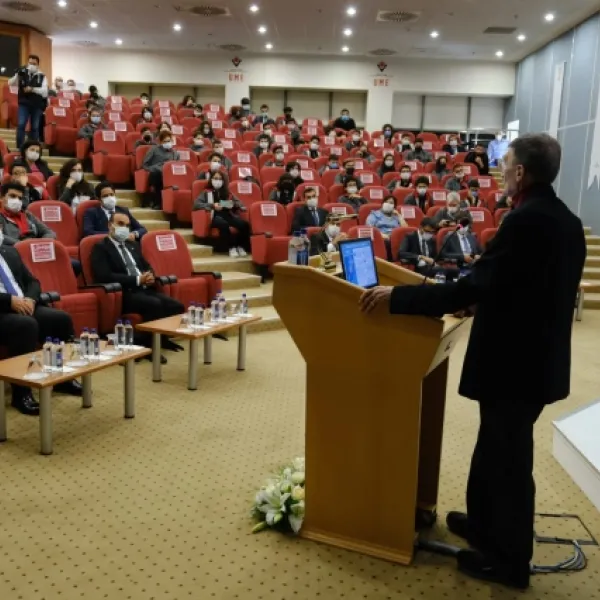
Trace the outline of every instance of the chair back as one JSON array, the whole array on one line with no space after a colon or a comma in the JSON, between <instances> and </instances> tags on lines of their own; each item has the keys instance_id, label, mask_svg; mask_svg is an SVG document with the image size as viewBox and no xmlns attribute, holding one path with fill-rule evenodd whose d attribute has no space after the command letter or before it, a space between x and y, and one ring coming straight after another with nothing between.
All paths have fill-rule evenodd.
<instances>
[{"instance_id":1,"label":"chair back","mask_svg":"<svg viewBox=\"0 0 600 600\"><path fill-rule=\"evenodd\" d=\"M250 222L252 227L252 231L254 235L270 233L274 236L286 236L289 230L287 214L285 208L277 202L262 201L253 203L249 209Z\"/></svg>"},{"instance_id":2,"label":"chair back","mask_svg":"<svg viewBox=\"0 0 600 600\"><path fill-rule=\"evenodd\" d=\"M190 279L193 275L193 265L191 255L187 244L181 234L175 231L164 230L162 231L151 231L144 235L141 242L141 249L144 257L152 267L155 274L159 276L170 275L176 275L180 279Z\"/></svg>"},{"instance_id":3,"label":"chair back","mask_svg":"<svg viewBox=\"0 0 600 600\"><path fill-rule=\"evenodd\" d=\"M65 246L77 246L79 242L79 232L75 217L70 207L63 202L51 200L34 202L28 206L27 210L35 216L55 233L59 242Z\"/></svg>"}]
</instances>

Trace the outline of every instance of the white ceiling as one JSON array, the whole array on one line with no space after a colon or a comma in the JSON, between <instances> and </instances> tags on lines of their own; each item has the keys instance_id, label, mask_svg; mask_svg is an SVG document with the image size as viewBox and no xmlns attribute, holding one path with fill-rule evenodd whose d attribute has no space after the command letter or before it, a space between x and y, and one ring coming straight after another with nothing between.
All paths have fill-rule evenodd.
<instances>
[{"instance_id":1,"label":"white ceiling","mask_svg":"<svg viewBox=\"0 0 600 600\"><path fill-rule=\"evenodd\" d=\"M172 51L224 51L217 47L223 44L239 44L247 49L228 54L264 53L266 42L274 43L273 54L339 55L344 44L350 47L348 55L365 56L377 49L392 49L398 57L453 58L464 60L495 60L496 50L503 50L505 61L516 61L599 9L598 0L331 0L255 0L261 9L256 14L249 11L250 0L69 0L66 8L59 8L56 0L25 0L42 8L38 12L13 11L5 7L6 1L0 0L0 20L27 23L53 37L55 45L76 47L75 42L91 42L100 46L115 48L115 38L123 39L123 48ZM420 12L419 18L411 24L379 22L377 16L380 10ZM202 5L228 8L230 16L208 18L190 14L189 8ZM509 35L482 34L487 27L518 27L517 32ZM543 15L553 11L557 16L553 23L544 22ZM345 10L350 5L357 7L356 17L347 16ZM353 35L347 39L342 32L345 27L353 28ZM523 43L516 41L516 33L524 33L528 39ZM269 28L264 36L257 32L260 24ZM173 23L181 23L182 29L178 34L173 31ZM433 39L428 35L434 29L440 32L439 38ZM98 22L98 29L92 29L88 24L93 20Z\"/></svg>"}]
</instances>

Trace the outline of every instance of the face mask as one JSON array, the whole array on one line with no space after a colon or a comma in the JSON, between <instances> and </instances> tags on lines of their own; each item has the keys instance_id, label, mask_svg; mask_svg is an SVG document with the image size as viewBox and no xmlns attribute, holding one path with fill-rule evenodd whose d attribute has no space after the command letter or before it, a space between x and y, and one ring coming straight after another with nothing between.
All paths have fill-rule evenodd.
<instances>
[{"instance_id":1,"label":"face mask","mask_svg":"<svg viewBox=\"0 0 600 600\"><path fill-rule=\"evenodd\" d=\"M450 140L449 145L452 147L456 147L457 145L457 141L455 140Z\"/></svg>"},{"instance_id":2,"label":"face mask","mask_svg":"<svg viewBox=\"0 0 600 600\"><path fill-rule=\"evenodd\" d=\"M210 167L212 172L220 171L218 170L221 168L221 164L222 163L214 161L216 162L211 162L211 163Z\"/></svg>"},{"instance_id":3,"label":"face mask","mask_svg":"<svg viewBox=\"0 0 600 600\"><path fill-rule=\"evenodd\" d=\"M319 146L319 144L314 142L310 144L311 151L312 150L318 150Z\"/></svg>"},{"instance_id":4,"label":"face mask","mask_svg":"<svg viewBox=\"0 0 600 600\"><path fill-rule=\"evenodd\" d=\"M27 68L30 73L33 74L37 73L38 69L38 66L33 64L28 64Z\"/></svg>"},{"instance_id":5,"label":"face mask","mask_svg":"<svg viewBox=\"0 0 600 600\"><path fill-rule=\"evenodd\" d=\"M268 111L261 111L262 116L266 118L268 117Z\"/></svg>"},{"instance_id":6,"label":"face mask","mask_svg":"<svg viewBox=\"0 0 600 600\"><path fill-rule=\"evenodd\" d=\"M426 194L427 190L427 188L419 188L418 187L417 192L419 196L424 196Z\"/></svg>"},{"instance_id":7,"label":"face mask","mask_svg":"<svg viewBox=\"0 0 600 600\"><path fill-rule=\"evenodd\" d=\"M344 121L348 121L350 119L349 115L342 115L341 118Z\"/></svg>"},{"instance_id":8,"label":"face mask","mask_svg":"<svg viewBox=\"0 0 600 600\"><path fill-rule=\"evenodd\" d=\"M83 177L83 172L81 171L73 171L70 173L70 177L76 182L78 182L82 181Z\"/></svg>"},{"instance_id":9,"label":"face mask","mask_svg":"<svg viewBox=\"0 0 600 600\"><path fill-rule=\"evenodd\" d=\"M142 104L145 106L149 104L149 99L144 97L145 98L141 98Z\"/></svg>"},{"instance_id":10,"label":"face mask","mask_svg":"<svg viewBox=\"0 0 600 600\"><path fill-rule=\"evenodd\" d=\"M198 146L203 146L203 138L201 137L199 137L194 139L194 144Z\"/></svg>"},{"instance_id":11,"label":"face mask","mask_svg":"<svg viewBox=\"0 0 600 600\"><path fill-rule=\"evenodd\" d=\"M337 162L331 162L329 166L330 169L338 169L339 165Z\"/></svg>"},{"instance_id":12,"label":"face mask","mask_svg":"<svg viewBox=\"0 0 600 600\"><path fill-rule=\"evenodd\" d=\"M7 199L7 208L10 212L17 213L21 211L22 205L22 201L20 198L10 197L10 195Z\"/></svg>"},{"instance_id":13,"label":"face mask","mask_svg":"<svg viewBox=\"0 0 600 600\"><path fill-rule=\"evenodd\" d=\"M242 108L245 110L250 110L250 104L242 104Z\"/></svg>"},{"instance_id":14,"label":"face mask","mask_svg":"<svg viewBox=\"0 0 600 600\"><path fill-rule=\"evenodd\" d=\"M242 121L242 126L245 128L249 127L249 122L247 121Z\"/></svg>"},{"instance_id":15,"label":"face mask","mask_svg":"<svg viewBox=\"0 0 600 600\"><path fill-rule=\"evenodd\" d=\"M503 136L501 135L497 135L496 138L497 141L501 141L503 138Z\"/></svg>"},{"instance_id":16,"label":"face mask","mask_svg":"<svg viewBox=\"0 0 600 600\"><path fill-rule=\"evenodd\" d=\"M404 181L409 180L411 176L411 173L407 172L404 172L400 174L401 179Z\"/></svg>"},{"instance_id":17,"label":"face mask","mask_svg":"<svg viewBox=\"0 0 600 600\"><path fill-rule=\"evenodd\" d=\"M478 196L478 190L471 190L471 195L475 198L479 197Z\"/></svg>"},{"instance_id":18,"label":"face mask","mask_svg":"<svg viewBox=\"0 0 600 600\"><path fill-rule=\"evenodd\" d=\"M402 142L403 146L409 146L410 144L410 140L408 139L403 139Z\"/></svg>"},{"instance_id":19,"label":"face mask","mask_svg":"<svg viewBox=\"0 0 600 600\"><path fill-rule=\"evenodd\" d=\"M389 167L393 167L394 165L394 161L392 160L386 160L385 162L385 166Z\"/></svg>"},{"instance_id":20,"label":"face mask","mask_svg":"<svg viewBox=\"0 0 600 600\"><path fill-rule=\"evenodd\" d=\"M328 234L330 238L334 238L338 236L340 232L340 227L336 225L329 225L327 228L327 234Z\"/></svg>"},{"instance_id":21,"label":"face mask","mask_svg":"<svg viewBox=\"0 0 600 600\"><path fill-rule=\"evenodd\" d=\"M115 226L113 236L117 242L121 243L127 240L129 236L130 232L128 227L124 226Z\"/></svg>"},{"instance_id":22,"label":"face mask","mask_svg":"<svg viewBox=\"0 0 600 600\"><path fill-rule=\"evenodd\" d=\"M151 141L152 139L152 134L150 133L146 133L148 134L144 134L143 139L146 141Z\"/></svg>"},{"instance_id":23,"label":"face mask","mask_svg":"<svg viewBox=\"0 0 600 600\"><path fill-rule=\"evenodd\" d=\"M352 187L348 187L347 190L348 194L353 195L351 194L356 194L358 190L357 187L353 186Z\"/></svg>"},{"instance_id":24,"label":"face mask","mask_svg":"<svg viewBox=\"0 0 600 600\"><path fill-rule=\"evenodd\" d=\"M101 120L101 117L97 116L92 116L91 119L90 119L93 124L99 124Z\"/></svg>"},{"instance_id":25,"label":"face mask","mask_svg":"<svg viewBox=\"0 0 600 600\"><path fill-rule=\"evenodd\" d=\"M37 161L40 157L40 153L35 151L27 151L26 153L26 157L28 161L33 162Z\"/></svg>"},{"instance_id":26,"label":"face mask","mask_svg":"<svg viewBox=\"0 0 600 600\"><path fill-rule=\"evenodd\" d=\"M210 131L210 129L206 128L203 129L203 133L206 137L206 135L209 135Z\"/></svg>"},{"instance_id":27,"label":"face mask","mask_svg":"<svg viewBox=\"0 0 600 600\"><path fill-rule=\"evenodd\" d=\"M394 209L394 205L389 203L384 203L382 206L382 211L386 214L390 214L392 213Z\"/></svg>"},{"instance_id":28,"label":"face mask","mask_svg":"<svg viewBox=\"0 0 600 600\"><path fill-rule=\"evenodd\" d=\"M275 156L276 160L279 161L283 161L284 159L284 154L282 153L277 153Z\"/></svg>"},{"instance_id":29,"label":"face mask","mask_svg":"<svg viewBox=\"0 0 600 600\"><path fill-rule=\"evenodd\" d=\"M346 169L345 168L347 174L350 175L354 174L355 168L354 166L347 166Z\"/></svg>"},{"instance_id":30,"label":"face mask","mask_svg":"<svg viewBox=\"0 0 600 600\"><path fill-rule=\"evenodd\" d=\"M164 142L162 145L163 148L167 150L171 150L173 146L173 143L171 142Z\"/></svg>"},{"instance_id":31,"label":"face mask","mask_svg":"<svg viewBox=\"0 0 600 600\"><path fill-rule=\"evenodd\" d=\"M451 214L456 214L458 211L459 210L458 207L454 206L450 206L452 207L448 207L448 212Z\"/></svg>"},{"instance_id":32,"label":"face mask","mask_svg":"<svg viewBox=\"0 0 600 600\"><path fill-rule=\"evenodd\" d=\"M264 133L267 135L271 136L272 132L270 129L266 129L265 128Z\"/></svg>"},{"instance_id":33,"label":"face mask","mask_svg":"<svg viewBox=\"0 0 600 600\"><path fill-rule=\"evenodd\" d=\"M213 188L216 189L221 189L223 185L223 180L217 179L213 179L212 184Z\"/></svg>"},{"instance_id":34,"label":"face mask","mask_svg":"<svg viewBox=\"0 0 600 600\"><path fill-rule=\"evenodd\" d=\"M317 206L317 198L310 198L308 199L307 199L306 203L309 208L316 208Z\"/></svg>"},{"instance_id":35,"label":"face mask","mask_svg":"<svg viewBox=\"0 0 600 600\"><path fill-rule=\"evenodd\" d=\"M265 149L269 147L267 146L269 145L267 141L261 141L259 144L261 148Z\"/></svg>"},{"instance_id":36,"label":"face mask","mask_svg":"<svg viewBox=\"0 0 600 600\"><path fill-rule=\"evenodd\" d=\"M291 169L289 173L293 178L297 178L299 175L299 170L297 169Z\"/></svg>"},{"instance_id":37,"label":"face mask","mask_svg":"<svg viewBox=\"0 0 600 600\"><path fill-rule=\"evenodd\" d=\"M463 173L461 172L455 172L455 178L458 179L462 179L463 175Z\"/></svg>"},{"instance_id":38,"label":"face mask","mask_svg":"<svg viewBox=\"0 0 600 600\"><path fill-rule=\"evenodd\" d=\"M423 232L422 235L423 240L428 241L429 241L433 238L433 234L428 232Z\"/></svg>"},{"instance_id":39,"label":"face mask","mask_svg":"<svg viewBox=\"0 0 600 600\"><path fill-rule=\"evenodd\" d=\"M460 229L458 233L463 236L466 236L469 232L469 227L462 227L464 228Z\"/></svg>"},{"instance_id":40,"label":"face mask","mask_svg":"<svg viewBox=\"0 0 600 600\"><path fill-rule=\"evenodd\" d=\"M388 137L388 138L392 136L392 131L388 130L384 131L384 137Z\"/></svg>"},{"instance_id":41,"label":"face mask","mask_svg":"<svg viewBox=\"0 0 600 600\"><path fill-rule=\"evenodd\" d=\"M353 141L357 142L361 140L360 135L356 134L354 135L353 136Z\"/></svg>"},{"instance_id":42,"label":"face mask","mask_svg":"<svg viewBox=\"0 0 600 600\"><path fill-rule=\"evenodd\" d=\"M102 199L102 203L105 208L110 211L114 210L116 206L116 197L114 196L107 196L103 198Z\"/></svg>"}]
</instances>

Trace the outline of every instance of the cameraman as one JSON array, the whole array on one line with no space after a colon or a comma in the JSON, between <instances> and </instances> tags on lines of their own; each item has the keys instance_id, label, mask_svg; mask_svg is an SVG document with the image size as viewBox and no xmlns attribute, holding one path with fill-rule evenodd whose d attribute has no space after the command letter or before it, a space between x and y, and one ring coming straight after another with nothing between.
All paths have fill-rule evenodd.
<instances>
[{"instance_id":1,"label":"cameraman","mask_svg":"<svg viewBox=\"0 0 600 600\"><path fill-rule=\"evenodd\" d=\"M39 69L39 56L31 54L28 58L28 64L18 70L8 82L9 87L18 85L18 112L17 145L20 149L24 141L26 125L30 121L31 128L30 137L36 141L40 141L40 122L47 104L48 90L48 85L46 77Z\"/></svg>"}]
</instances>

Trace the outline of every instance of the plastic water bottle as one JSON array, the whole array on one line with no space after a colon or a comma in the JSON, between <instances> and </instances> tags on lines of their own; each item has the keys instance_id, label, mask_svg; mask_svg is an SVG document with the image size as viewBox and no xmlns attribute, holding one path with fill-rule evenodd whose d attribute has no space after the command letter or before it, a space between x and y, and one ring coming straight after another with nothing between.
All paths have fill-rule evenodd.
<instances>
[{"instance_id":1,"label":"plastic water bottle","mask_svg":"<svg viewBox=\"0 0 600 600\"><path fill-rule=\"evenodd\" d=\"M219 320L220 320L224 321L227 317L227 304L224 296L222 294L219 299Z\"/></svg>"},{"instance_id":2,"label":"plastic water bottle","mask_svg":"<svg viewBox=\"0 0 600 600\"><path fill-rule=\"evenodd\" d=\"M199 304L196 308L195 325L198 327L202 327L204 326L205 316L205 308L203 304Z\"/></svg>"},{"instance_id":3,"label":"plastic water bottle","mask_svg":"<svg viewBox=\"0 0 600 600\"><path fill-rule=\"evenodd\" d=\"M63 347L60 342L58 338L54 338L52 346L52 366L54 371L58 372L62 372L63 368Z\"/></svg>"},{"instance_id":4,"label":"plastic water bottle","mask_svg":"<svg viewBox=\"0 0 600 600\"><path fill-rule=\"evenodd\" d=\"M51 372L53 369L52 358L52 346L53 346L51 337L47 337L43 345L42 352L42 370L45 372Z\"/></svg>"},{"instance_id":5,"label":"plastic water bottle","mask_svg":"<svg viewBox=\"0 0 600 600\"><path fill-rule=\"evenodd\" d=\"M306 228L301 229L301 236L304 242L303 250L307 251L302 257L306 262L301 264L308 265L308 261L310 254L311 243Z\"/></svg>"},{"instance_id":6,"label":"plastic water bottle","mask_svg":"<svg viewBox=\"0 0 600 600\"><path fill-rule=\"evenodd\" d=\"M125 335L123 323L122 319L118 319L115 326L115 339L114 343L115 349L120 350L124 349L125 341Z\"/></svg>"},{"instance_id":7,"label":"plastic water bottle","mask_svg":"<svg viewBox=\"0 0 600 600\"><path fill-rule=\"evenodd\" d=\"M80 340L79 353L81 358L84 358L89 355L89 328L84 328L80 336Z\"/></svg>"},{"instance_id":8,"label":"plastic water bottle","mask_svg":"<svg viewBox=\"0 0 600 600\"><path fill-rule=\"evenodd\" d=\"M191 301L188 310L188 324L190 328L194 328L196 325L196 318L197 310L196 303Z\"/></svg>"},{"instance_id":9,"label":"plastic water bottle","mask_svg":"<svg viewBox=\"0 0 600 600\"><path fill-rule=\"evenodd\" d=\"M216 298L212 300L211 305L211 322L215 322L219 320L219 302L218 298Z\"/></svg>"},{"instance_id":10,"label":"plastic water bottle","mask_svg":"<svg viewBox=\"0 0 600 600\"><path fill-rule=\"evenodd\" d=\"M288 263L293 265L297 265L297 257L299 246L301 245L300 236L299 232L295 231L293 233L288 246Z\"/></svg>"},{"instance_id":11,"label":"plastic water bottle","mask_svg":"<svg viewBox=\"0 0 600 600\"><path fill-rule=\"evenodd\" d=\"M436 284L445 284L446 282L446 275L442 272L437 272L435 276L435 280Z\"/></svg>"},{"instance_id":12,"label":"plastic water bottle","mask_svg":"<svg viewBox=\"0 0 600 600\"><path fill-rule=\"evenodd\" d=\"M243 315L247 315L248 313L248 304L247 295L246 293L242 293L242 295L239 308L239 314Z\"/></svg>"},{"instance_id":13,"label":"plastic water bottle","mask_svg":"<svg viewBox=\"0 0 600 600\"><path fill-rule=\"evenodd\" d=\"M126 348L130 350L134 345L134 330L130 320L126 320L124 326L124 336Z\"/></svg>"},{"instance_id":14,"label":"plastic water bottle","mask_svg":"<svg viewBox=\"0 0 600 600\"><path fill-rule=\"evenodd\" d=\"M306 229L302 229L299 236L299 240L296 258L296 264L302 266L307 266L309 258L310 252L310 243L308 238Z\"/></svg>"},{"instance_id":15,"label":"plastic water bottle","mask_svg":"<svg viewBox=\"0 0 600 600\"><path fill-rule=\"evenodd\" d=\"M99 338L96 329L92 329L90 333L89 340L89 346L90 350L89 351L90 357L95 360L99 360L100 353L100 349Z\"/></svg>"}]
</instances>

